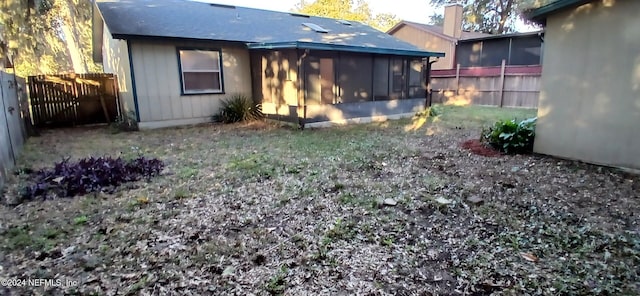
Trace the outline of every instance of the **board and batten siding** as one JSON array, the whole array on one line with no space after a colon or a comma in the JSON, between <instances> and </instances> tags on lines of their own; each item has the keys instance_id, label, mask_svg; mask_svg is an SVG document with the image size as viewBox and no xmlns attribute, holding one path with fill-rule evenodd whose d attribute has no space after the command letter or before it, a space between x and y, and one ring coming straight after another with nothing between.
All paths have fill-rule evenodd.
<instances>
[{"instance_id":1,"label":"board and batten siding","mask_svg":"<svg viewBox=\"0 0 640 296\"><path fill-rule=\"evenodd\" d=\"M201 123L211 121L211 117L218 112L221 105L221 101L233 94L239 93L252 96L249 53L247 49L236 45L225 44L181 42L152 42L130 41L131 51L137 96L140 119L139 128L154 128L178 125ZM178 48L219 49L222 55L223 94L181 95L182 90L177 50Z\"/></svg>"},{"instance_id":2,"label":"board and batten siding","mask_svg":"<svg viewBox=\"0 0 640 296\"><path fill-rule=\"evenodd\" d=\"M131 117L132 121L136 119L136 112L133 93L127 41L123 40L113 39L106 25L103 25L103 68L105 73L114 73L117 77L120 105L124 116Z\"/></svg>"},{"instance_id":3,"label":"board and batten siding","mask_svg":"<svg viewBox=\"0 0 640 296\"><path fill-rule=\"evenodd\" d=\"M577 8L557 13L548 17L545 38L545 50L542 71L540 99L534 152L611 166L640 170L640 20L638 16L640 1L630 0L613 1L595 1Z\"/></svg>"},{"instance_id":4,"label":"board and batten siding","mask_svg":"<svg viewBox=\"0 0 640 296\"><path fill-rule=\"evenodd\" d=\"M454 58L455 46L454 42L448 40L440 37L406 25L404 25L390 35L420 48L435 52L444 52L445 56L440 58L432 65L432 69L450 69L454 68Z\"/></svg>"}]
</instances>

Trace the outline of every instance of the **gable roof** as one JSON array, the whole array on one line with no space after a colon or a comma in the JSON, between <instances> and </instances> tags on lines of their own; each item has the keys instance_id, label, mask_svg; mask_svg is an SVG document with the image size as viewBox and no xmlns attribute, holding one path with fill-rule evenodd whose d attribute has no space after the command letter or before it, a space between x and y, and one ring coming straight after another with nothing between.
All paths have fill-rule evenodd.
<instances>
[{"instance_id":1,"label":"gable roof","mask_svg":"<svg viewBox=\"0 0 640 296\"><path fill-rule=\"evenodd\" d=\"M542 24L546 23L546 20L548 16L562 11L568 9L594 1L592 0L558 0L548 4L532 10L527 13L527 17L533 21Z\"/></svg>"},{"instance_id":2,"label":"gable roof","mask_svg":"<svg viewBox=\"0 0 640 296\"><path fill-rule=\"evenodd\" d=\"M458 40L473 39L491 36L493 35L479 32L462 31L460 39L447 35L443 33L443 27L439 26L417 23L403 20L387 31L387 34L392 34L399 30L403 26L408 26L416 29L422 31L430 33L447 40L454 42Z\"/></svg>"},{"instance_id":3,"label":"gable roof","mask_svg":"<svg viewBox=\"0 0 640 296\"><path fill-rule=\"evenodd\" d=\"M174 38L198 40L240 42L245 44L250 48L298 48L321 49L426 57L431 56L444 56L444 53L424 51L410 44L358 22L347 22L329 18L224 5L182 0L98 0L97 7L114 39L167 38ZM324 34L311 25L305 23L315 24L328 31Z\"/></svg>"}]
</instances>

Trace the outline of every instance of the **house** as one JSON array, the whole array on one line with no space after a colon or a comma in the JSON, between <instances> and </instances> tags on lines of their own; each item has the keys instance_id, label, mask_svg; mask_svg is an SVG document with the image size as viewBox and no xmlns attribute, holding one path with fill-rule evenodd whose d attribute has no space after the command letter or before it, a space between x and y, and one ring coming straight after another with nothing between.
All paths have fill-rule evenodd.
<instances>
[{"instance_id":1,"label":"house","mask_svg":"<svg viewBox=\"0 0 640 296\"><path fill-rule=\"evenodd\" d=\"M505 107L537 108L544 33L543 31L494 35L476 32L466 32L462 30L463 6L458 4L445 6L444 26L438 26L402 21L389 30L389 34L425 50L445 52L445 57L437 59L430 67L429 102L436 102L459 105L484 105Z\"/></svg>"},{"instance_id":2,"label":"house","mask_svg":"<svg viewBox=\"0 0 640 296\"><path fill-rule=\"evenodd\" d=\"M546 27L545 43L540 98L534 152L605 165L640 170L640 36L640 1L630 0L559 0L529 12L530 19Z\"/></svg>"},{"instance_id":3,"label":"house","mask_svg":"<svg viewBox=\"0 0 640 296\"><path fill-rule=\"evenodd\" d=\"M506 107L529 108L537 108L538 104L542 57L542 51L544 31L537 32L502 34L459 40L455 48L454 58L456 65L453 69L443 69L430 71L430 77L431 101L448 104L465 105L471 104Z\"/></svg>"},{"instance_id":4,"label":"house","mask_svg":"<svg viewBox=\"0 0 640 296\"><path fill-rule=\"evenodd\" d=\"M406 21L401 21L386 32L390 35L412 44L417 47L426 50L445 53L444 57L439 59L432 65L432 69L451 69L456 68L455 56L456 46L460 40L480 38L492 35L478 32L462 31L463 6L459 4L453 4L445 7L443 26L430 25Z\"/></svg>"},{"instance_id":5,"label":"house","mask_svg":"<svg viewBox=\"0 0 640 296\"><path fill-rule=\"evenodd\" d=\"M219 110L223 99L237 93L245 94L262 104L263 111L268 117L300 124L306 126L396 118L410 115L425 108L426 76L423 65L432 57L444 57L443 53L426 51L360 23L298 14L180 0L153 1L149 0L130 0L126 1L98 1L94 10L93 31L94 59L103 63L105 72L117 73L122 108L125 114L135 119L141 129L206 122Z\"/></svg>"},{"instance_id":6,"label":"house","mask_svg":"<svg viewBox=\"0 0 640 296\"><path fill-rule=\"evenodd\" d=\"M459 64L461 68L482 67L494 67L501 66L503 59L506 66L530 66L539 67L542 62L542 50L544 38L544 31L537 31L533 32L504 34L484 36L476 38L471 38L459 40L455 48L455 54L452 55L456 65L454 68Z\"/></svg>"}]
</instances>

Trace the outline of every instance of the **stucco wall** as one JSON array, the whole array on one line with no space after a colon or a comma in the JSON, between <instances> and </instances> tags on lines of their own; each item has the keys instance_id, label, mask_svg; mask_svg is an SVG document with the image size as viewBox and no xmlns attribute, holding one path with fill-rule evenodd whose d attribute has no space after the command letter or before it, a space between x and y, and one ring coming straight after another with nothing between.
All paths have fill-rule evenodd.
<instances>
[{"instance_id":1,"label":"stucco wall","mask_svg":"<svg viewBox=\"0 0 640 296\"><path fill-rule=\"evenodd\" d=\"M134 117L131 119L135 121L135 110L132 87L132 82L130 73L128 49L127 48L127 42L123 40L112 39L108 28L105 24L103 27L103 49L102 53L103 69L105 73L112 73L117 75L119 95L120 102L122 110L125 114L122 115Z\"/></svg>"},{"instance_id":2,"label":"stucco wall","mask_svg":"<svg viewBox=\"0 0 640 296\"><path fill-rule=\"evenodd\" d=\"M640 169L640 20L638 16L640 1L628 0L595 1L567 12L559 13L548 18L545 40L545 48L538 115L539 119L534 151L541 153L600 164Z\"/></svg>"},{"instance_id":3,"label":"stucco wall","mask_svg":"<svg viewBox=\"0 0 640 296\"><path fill-rule=\"evenodd\" d=\"M405 25L400 28L391 34L393 36L418 47L424 49L435 52L444 52L445 56L439 58L438 62L437 62L432 65L432 69L450 69L454 68L453 62L455 49L455 46L453 42L435 35L429 34L423 31Z\"/></svg>"},{"instance_id":4,"label":"stucco wall","mask_svg":"<svg viewBox=\"0 0 640 296\"><path fill-rule=\"evenodd\" d=\"M174 42L152 42L130 41L139 111L141 128L151 128L196 123L210 121L212 116L218 112L221 105L221 100L239 92L251 97L252 92L251 85L250 62L248 50L235 45L215 43ZM187 47L220 49L222 53L223 89L225 94L181 95L181 86L177 52L177 47Z\"/></svg>"}]
</instances>

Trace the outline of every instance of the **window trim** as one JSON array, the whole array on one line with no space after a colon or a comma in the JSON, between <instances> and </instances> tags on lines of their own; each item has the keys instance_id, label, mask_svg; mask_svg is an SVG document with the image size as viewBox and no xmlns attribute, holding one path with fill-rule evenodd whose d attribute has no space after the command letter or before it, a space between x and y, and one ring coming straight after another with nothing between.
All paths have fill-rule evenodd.
<instances>
[{"instance_id":1,"label":"window trim","mask_svg":"<svg viewBox=\"0 0 640 296\"><path fill-rule=\"evenodd\" d=\"M199 95L212 94L225 94L224 85L224 73L222 57L222 48L200 47L176 47L176 53L178 64L178 68L179 72L178 74L180 82L180 95L183 96ZM220 91L186 91L184 81L184 73L182 67L182 63L180 55L180 51L210 51L217 52L219 65L220 87ZM199 71L202 72L215 72L213 71ZM200 72L198 71L189 71L192 72Z\"/></svg>"}]
</instances>

